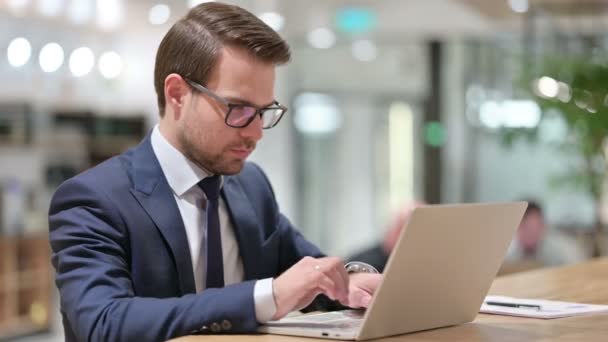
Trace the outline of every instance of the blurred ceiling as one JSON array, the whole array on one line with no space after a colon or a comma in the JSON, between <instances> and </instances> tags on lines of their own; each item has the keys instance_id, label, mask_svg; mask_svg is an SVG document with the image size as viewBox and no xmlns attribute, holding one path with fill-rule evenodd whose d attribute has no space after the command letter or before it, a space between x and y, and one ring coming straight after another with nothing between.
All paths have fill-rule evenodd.
<instances>
[{"instance_id":1,"label":"blurred ceiling","mask_svg":"<svg viewBox=\"0 0 608 342\"><path fill-rule=\"evenodd\" d=\"M303 1L283 2L279 3L281 11L285 13L287 20L287 35L298 37L303 35L310 30L320 26L332 27L335 13L341 8L352 7L364 8L373 12L377 18L375 27L372 33L375 38L390 39L397 36L401 39L405 38L422 39L432 37L446 37L466 35L480 35L492 31L495 24L485 15L474 8L456 0L428 0L422 1L406 0L384 0L380 1L368 0L351 1L345 0L318 0L314 1Z\"/></svg>"},{"instance_id":2,"label":"blurred ceiling","mask_svg":"<svg viewBox=\"0 0 608 342\"><path fill-rule=\"evenodd\" d=\"M604 0L428 0L421 1L411 0L330 0L285 1L273 0L228 0L228 2L242 6L257 14L269 11L277 11L285 17L286 26L283 32L291 39L304 38L309 31L321 27L334 27L335 13L342 8L363 8L374 13L377 22L373 31L368 33L376 38L391 40L395 37L416 39L457 37L466 36L484 36L502 32L517 31L522 27L522 19L528 13L515 13L510 6L510 2L525 3L534 13L552 16L605 16L608 11L608 1ZM76 0L80 3L86 3L98 8L100 3L123 3L125 8L125 18L121 28L139 32L150 30L155 33L159 31L166 31L168 26L187 11L190 0L162 0L158 1L142 0ZM45 0L48 2L59 2L64 10L54 17L43 17L36 8L43 0L0 0L0 15L12 16L8 3L27 3L22 15L56 25L69 27L66 13L68 5L77 2L73 0ZM171 7L171 12L168 24L152 26L148 23L148 12L152 6L163 2ZM86 30L95 30L94 20L87 24L79 26Z\"/></svg>"},{"instance_id":3,"label":"blurred ceiling","mask_svg":"<svg viewBox=\"0 0 608 342\"><path fill-rule=\"evenodd\" d=\"M341 8L350 7L358 7L368 9L377 15L377 26L373 32L374 38L391 39L395 37L416 39L465 37L476 36L491 36L498 33L519 32L523 29L524 19L534 14L536 18L548 19L554 27L569 31L589 30L602 33L607 30L608 16L608 0L427 0L422 1L408 0L331 0L308 0L310 1L277 2L279 9L286 16L288 25L287 32L292 37L300 37L308 31L316 27L323 26L331 27L334 14ZM512 7L525 6L528 10L519 14Z\"/></svg>"},{"instance_id":4,"label":"blurred ceiling","mask_svg":"<svg viewBox=\"0 0 608 342\"><path fill-rule=\"evenodd\" d=\"M608 11L608 1L602 0L528 0L528 7L532 10L538 10L556 16L589 15L605 15ZM455 0L468 5L485 15L492 18L501 19L507 19L515 17L520 14L514 12L509 5L509 0Z\"/></svg>"}]
</instances>

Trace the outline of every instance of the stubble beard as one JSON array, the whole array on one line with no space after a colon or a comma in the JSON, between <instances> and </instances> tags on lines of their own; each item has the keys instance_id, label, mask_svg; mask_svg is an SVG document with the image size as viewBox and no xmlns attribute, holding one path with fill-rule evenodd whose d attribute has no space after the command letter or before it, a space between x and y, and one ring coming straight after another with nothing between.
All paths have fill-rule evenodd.
<instances>
[{"instance_id":1,"label":"stubble beard","mask_svg":"<svg viewBox=\"0 0 608 342\"><path fill-rule=\"evenodd\" d=\"M189 131L183 131L178 136L179 143L183 148L183 152L186 157L202 169L214 175L231 175L238 174L244 166L245 160L241 160L235 159L231 161L222 159L222 153L215 155L202 150L200 146L203 146L209 141L215 140L202 132L198 140L194 137L187 133Z\"/></svg>"}]
</instances>

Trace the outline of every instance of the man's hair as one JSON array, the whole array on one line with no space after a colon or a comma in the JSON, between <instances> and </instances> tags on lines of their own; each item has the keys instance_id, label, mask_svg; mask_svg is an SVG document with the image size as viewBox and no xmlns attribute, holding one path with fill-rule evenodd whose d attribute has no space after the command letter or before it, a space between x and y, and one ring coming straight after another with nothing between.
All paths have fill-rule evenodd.
<instances>
[{"instance_id":1,"label":"man's hair","mask_svg":"<svg viewBox=\"0 0 608 342\"><path fill-rule=\"evenodd\" d=\"M528 205L525 211L524 216L524 217L527 216L532 213L536 212L542 215L543 215L543 210L542 208L538 202L532 199L525 199L522 201L527 201L528 203Z\"/></svg>"},{"instance_id":2,"label":"man's hair","mask_svg":"<svg viewBox=\"0 0 608 342\"><path fill-rule=\"evenodd\" d=\"M277 65L286 64L290 59L290 50L288 44L271 28L253 14L237 6L214 2L200 4L193 8L182 18L172 26L161 42L156 55L154 82L161 118L164 114L166 102L164 91L164 81L169 74L176 73L184 77L206 84L211 71L216 64L220 52L223 46L230 46L244 49L257 59L263 62Z\"/></svg>"}]
</instances>

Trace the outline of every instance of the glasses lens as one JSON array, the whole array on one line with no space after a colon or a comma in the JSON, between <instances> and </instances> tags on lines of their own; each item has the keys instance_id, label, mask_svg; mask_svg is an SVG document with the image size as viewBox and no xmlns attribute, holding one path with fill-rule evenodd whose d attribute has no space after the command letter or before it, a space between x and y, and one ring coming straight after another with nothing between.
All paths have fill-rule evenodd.
<instances>
[{"instance_id":1,"label":"glasses lens","mask_svg":"<svg viewBox=\"0 0 608 342\"><path fill-rule=\"evenodd\" d=\"M232 108L227 118L227 122L230 126L237 127L242 127L246 126L251 118L256 115L256 108L249 106L236 106Z\"/></svg>"},{"instance_id":2,"label":"glasses lens","mask_svg":"<svg viewBox=\"0 0 608 342\"><path fill-rule=\"evenodd\" d=\"M262 116L263 128L269 128L274 126L281 118L285 110L278 108L275 109L268 109L263 112Z\"/></svg>"}]
</instances>

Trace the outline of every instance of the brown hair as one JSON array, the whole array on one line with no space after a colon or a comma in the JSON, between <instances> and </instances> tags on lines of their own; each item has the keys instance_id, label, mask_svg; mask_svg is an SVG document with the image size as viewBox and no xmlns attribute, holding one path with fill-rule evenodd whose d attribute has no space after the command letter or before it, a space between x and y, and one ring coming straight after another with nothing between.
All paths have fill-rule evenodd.
<instances>
[{"instance_id":1,"label":"brown hair","mask_svg":"<svg viewBox=\"0 0 608 342\"><path fill-rule=\"evenodd\" d=\"M223 46L228 45L242 48L248 51L256 58L264 62L280 65L290 61L290 50L288 44L271 28L256 16L240 7L216 2L207 2L199 5L191 9L186 15L173 25L164 37L159 46L156 56L154 76L154 82L160 114L163 117L166 101L164 94L164 81L169 74L175 73L205 84Z\"/></svg>"}]
</instances>

